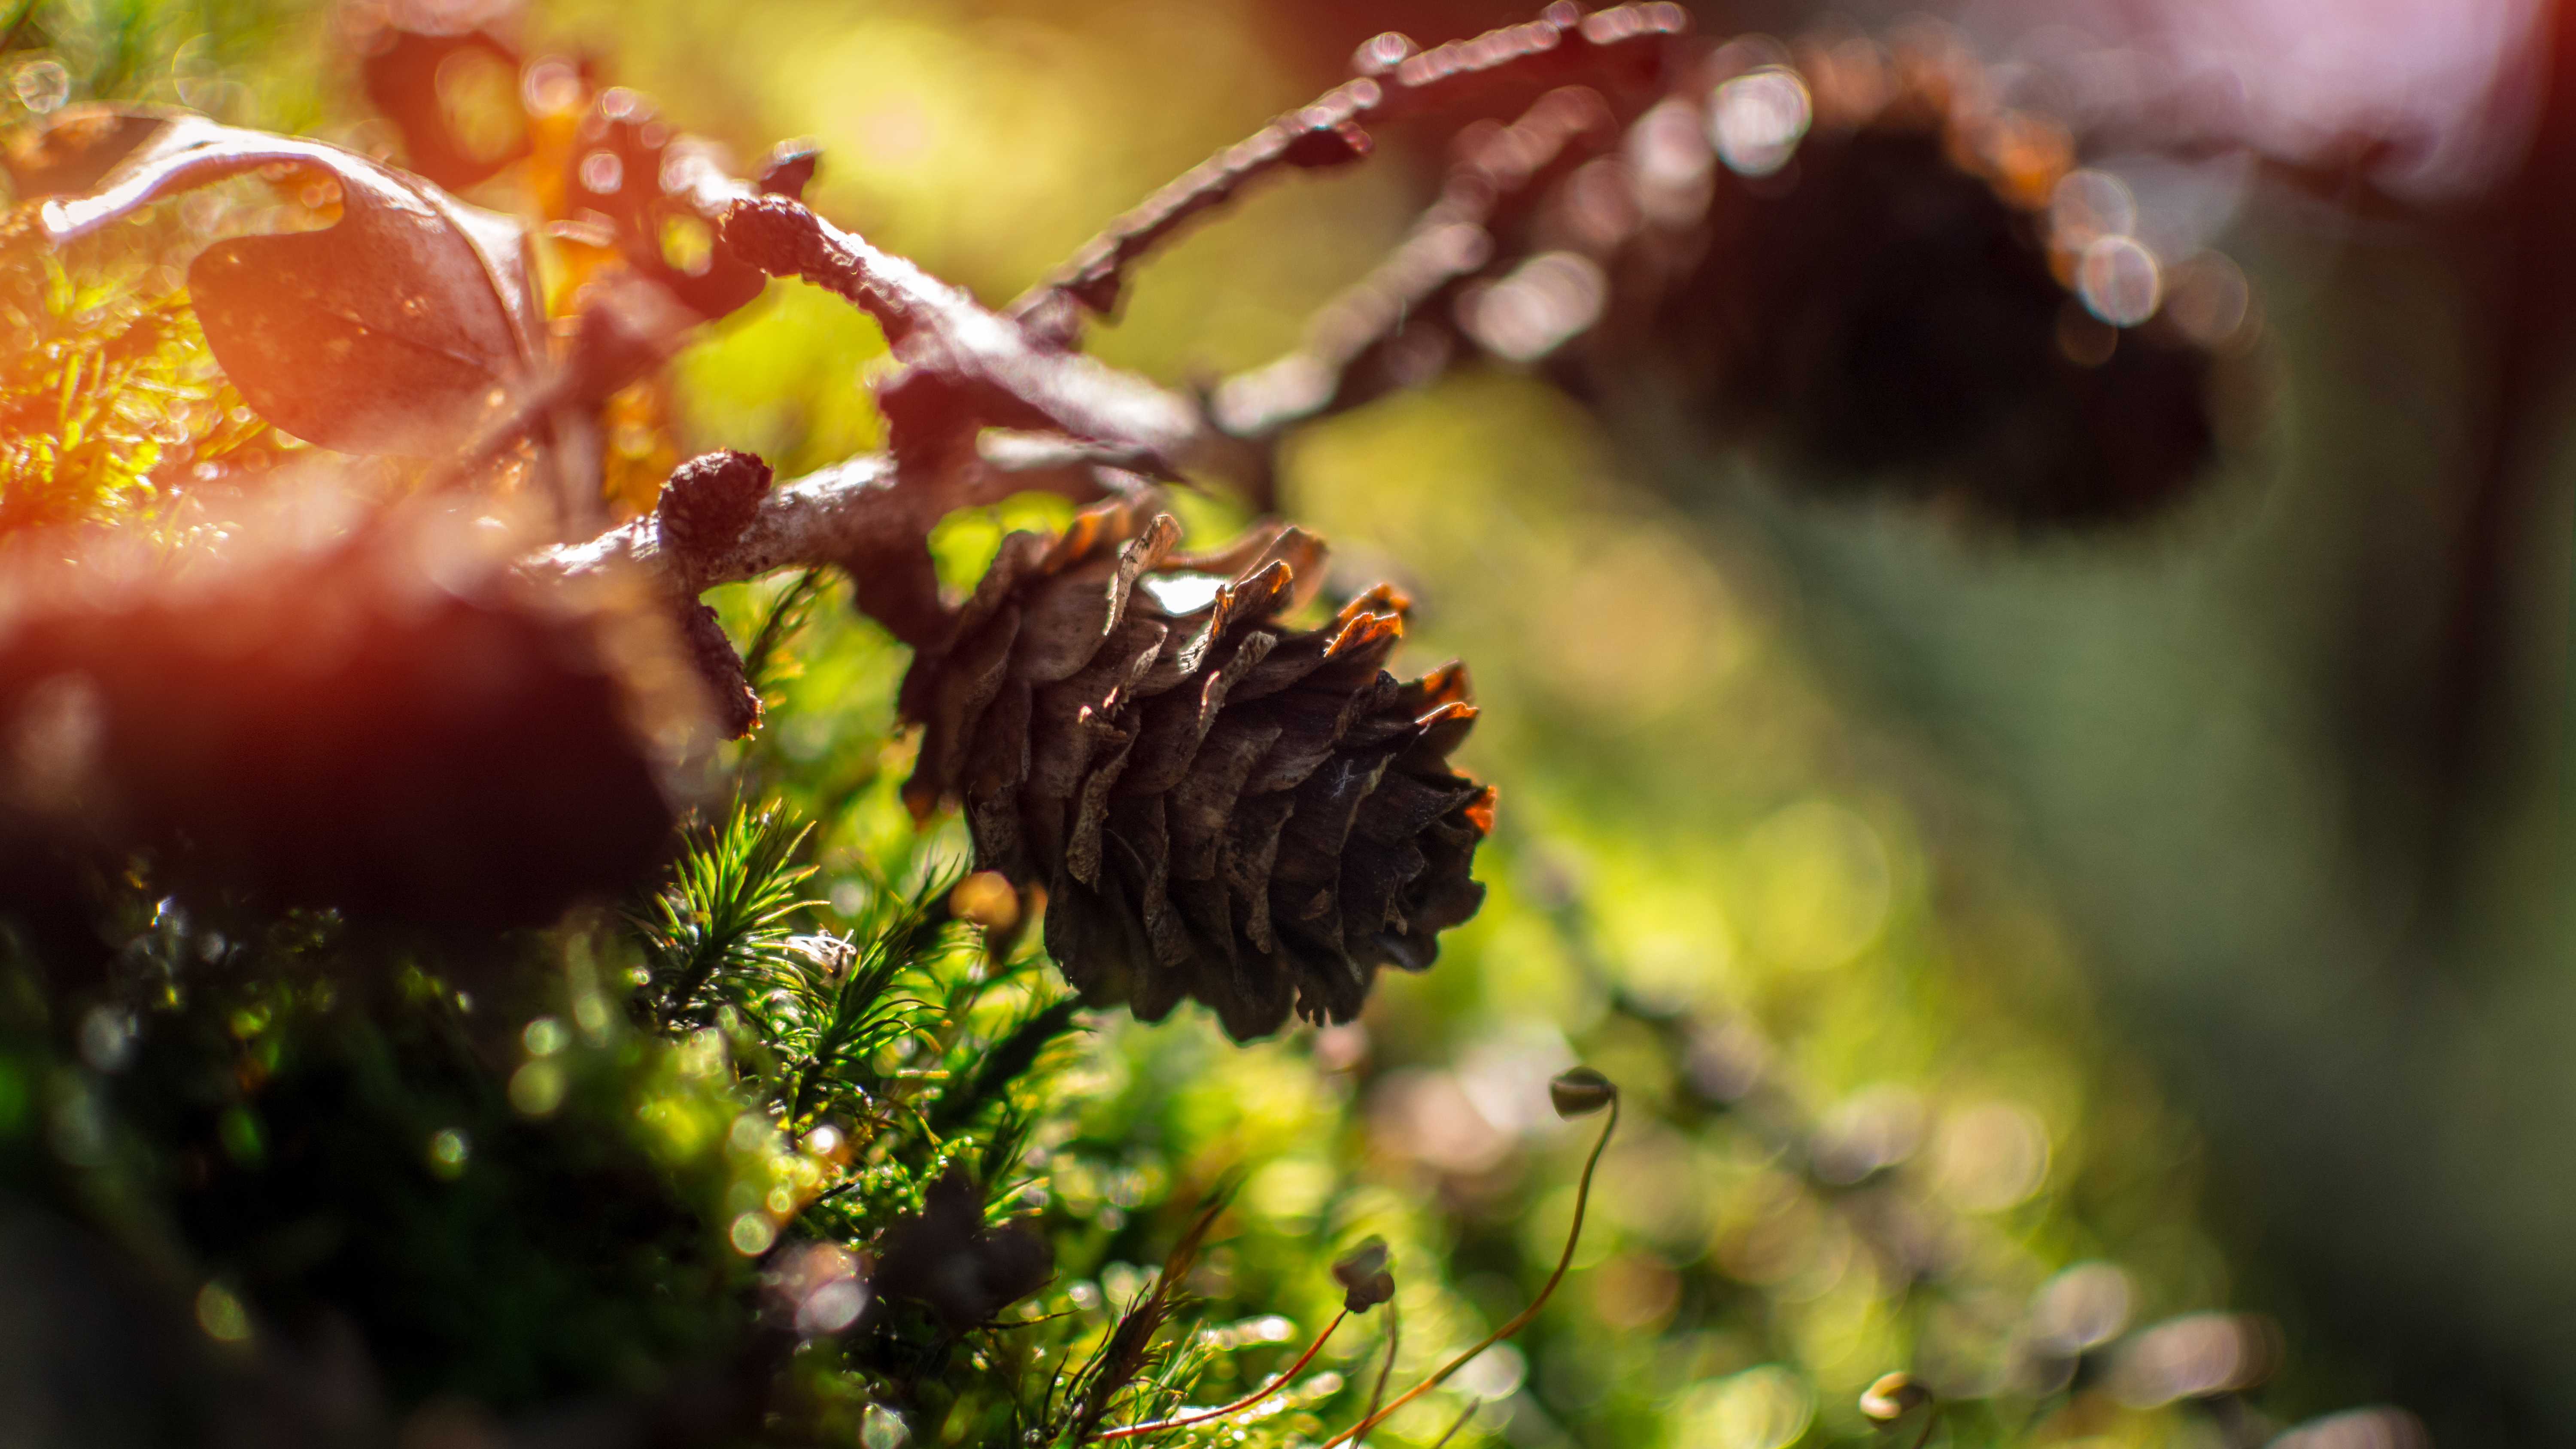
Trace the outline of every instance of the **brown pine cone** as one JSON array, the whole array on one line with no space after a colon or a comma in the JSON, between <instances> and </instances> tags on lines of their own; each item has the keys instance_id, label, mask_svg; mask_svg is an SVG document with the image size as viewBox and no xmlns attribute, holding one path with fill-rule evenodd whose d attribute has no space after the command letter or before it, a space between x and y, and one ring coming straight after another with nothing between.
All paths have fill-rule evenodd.
<instances>
[{"instance_id":1,"label":"brown pine cone","mask_svg":"<svg viewBox=\"0 0 2576 1449\"><path fill-rule=\"evenodd\" d=\"M1298 529L1271 524L1216 555L1174 555L1180 527L1168 514L1142 520L1123 502L1085 511L1060 538L1013 533L940 647L919 653L900 696L904 718L928 726L905 799L919 816L952 799L965 808L980 867L1046 890L1045 946L1091 1003L1126 1001L1141 1020L1160 1021L1186 996L1208 1004L1238 1041L1274 1033L1289 1017L1346 1022L1360 1011L1378 967L1428 968L1441 931L1473 916L1484 890L1468 876L1474 849L1490 828L1494 795L1445 763L1476 717L1459 665L1401 684L1380 667L1401 636L1404 601L1383 586L1349 602L1323 629L1293 630L1280 618L1310 600L1321 579L1322 544ZM1224 579L1205 606L1175 614L1142 582L1159 574Z\"/></svg>"}]
</instances>

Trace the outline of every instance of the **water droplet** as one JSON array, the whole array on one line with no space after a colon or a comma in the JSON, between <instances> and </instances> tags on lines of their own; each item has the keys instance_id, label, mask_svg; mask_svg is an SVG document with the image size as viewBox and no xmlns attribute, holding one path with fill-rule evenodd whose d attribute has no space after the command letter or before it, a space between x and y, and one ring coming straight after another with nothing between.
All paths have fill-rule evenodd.
<instances>
[{"instance_id":1,"label":"water droplet","mask_svg":"<svg viewBox=\"0 0 2576 1449\"><path fill-rule=\"evenodd\" d=\"M2187 336L2205 346L2218 346L2236 340L2252 310L2251 290L2243 271L2225 256L2206 251L2168 273L2165 311Z\"/></svg>"},{"instance_id":2,"label":"water droplet","mask_svg":"<svg viewBox=\"0 0 2576 1449\"><path fill-rule=\"evenodd\" d=\"M427 1148L427 1159L431 1173L443 1180L452 1180L462 1174L470 1158L470 1139L462 1129L450 1127L431 1134Z\"/></svg>"},{"instance_id":3,"label":"water droplet","mask_svg":"<svg viewBox=\"0 0 2576 1449\"><path fill-rule=\"evenodd\" d=\"M2161 270L2152 253L2135 239L2122 235L2100 237L2084 249L2077 276L2079 294L2090 312L2117 327L2132 327L2146 320L2156 312L2162 297Z\"/></svg>"},{"instance_id":4,"label":"water droplet","mask_svg":"<svg viewBox=\"0 0 2576 1449\"><path fill-rule=\"evenodd\" d=\"M599 195L615 194L621 187L623 178L623 162L612 151L592 151L581 160L578 170L579 179L586 190Z\"/></svg>"},{"instance_id":5,"label":"water droplet","mask_svg":"<svg viewBox=\"0 0 2576 1449\"><path fill-rule=\"evenodd\" d=\"M221 1342L238 1343L250 1338L251 1326L246 1309L235 1295L218 1283L209 1281L201 1290L196 1299L196 1315L201 1328L211 1337Z\"/></svg>"},{"instance_id":6,"label":"water droplet","mask_svg":"<svg viewBox=\"0 0 2576 1449\"><path fill-rule=\"evenodd\" d=\"M70 78L64 66L54 60L38 60L19 67L12 78L12 92L27 109L39 115L48 114L60 108L70 98Z\"/></svg>"},{"instance_id":7,"label":"water droplet","mask_svg":"<svg viewBox=\"0 0 2576 1449\"><path fill-rule=\"evenodd\" d=\"M1550 252L1531 258L1499 283L1461 300L1461 322L1480 345L1506 360L1525 362L1541 358L1596 322L1607 299L1607 279L1598 264L1574 252Z\"/></svg>"},{"instance_id":8,"label":"water droplet","mask_svg":"<svg viewBox=\"0 0 2576 1449\"><path fill-rule=\"evenodd\" d=\"M767 1215L759 1212L747 1212L735 1217L730 1229L729 1240L736 1251L746 1256L757 1256L767 1251L775 1240L777 1230Z\"/></svg>"},{"instance_id":9,"label":"water droplet","mask_svg":"<svg viewBox=\"0 0 2576 1449\"><path fill-rule=\"evenodd\" d=\"M1756 177L1774 174L1790 162L1812 119L1812 103L1806 85L1797 74L1783 67L1763 66L1720 84L1713 99L1709 123L1710 137L1724 163L1739 174Z\"/></svg>"}]
</instances>

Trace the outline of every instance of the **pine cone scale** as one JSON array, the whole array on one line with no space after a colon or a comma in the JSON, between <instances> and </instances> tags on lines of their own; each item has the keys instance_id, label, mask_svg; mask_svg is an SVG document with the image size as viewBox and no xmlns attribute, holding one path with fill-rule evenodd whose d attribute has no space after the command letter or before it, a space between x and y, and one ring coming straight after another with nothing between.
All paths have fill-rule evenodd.
<instances>
[{"instance_id":1,"label":"pine cone scale","mask_svg":"<svg viewBox=\"0 0 2576 1449\"><path fill-rule=\"evenodd\" d=\"M1262 954L1271 954L1278 949L1273 931L1269 884L1281 834L1294 807L1294 798L1282 792L1251 795L1240 801L1230 822L1220 859L1219 876L1245 908L1243 927L1246 936Z\"/></svg>"},{"instance_id":2,"label":"pine cone scale","mask_svg":"<svg viewBox=\"0 0 2576 1449\"><path fill-rule=\"evenodd\" d=\"M978 730L963 802L978 846L979 867L1011 874L1026 869L1026 852L1018 806L1021 787L1031 773L1031 728L1034 692L1025 681L1013 680L1004 684Z\"/></svg>"},{"instance_id":3,"label":"pine cone scale","mask_svg":"<svg viewBox=\"0 0 2576 1449\"><path fill-rule=\"evenodd\" d=\"M1244 785L1246 795L1262 795L1292 790L1335 754L1341 735L1338 701L1325 697L1320 701L1287 696L1284 703L1274 704L1266 711L1281 725L1282 733Z\"/></svg>"},{"instance_id":4,"label":"pine cone scale","mask_svg":"<svg viewBox=\"0 0 2576 1449\"><path fill-rule=\"evenodd\" d=\"M977 724L962 769L964 799L968 805L1012 791L1026 780L1030 771L1030 728L1035 705L1034 692L1025 680L1006 678Z\"/></svg>"},{"instance_id":5,"label":"pine cone scale","mask_svg":"<svg viewBox=\"0 0 2576 1449\"><path fill-rule=\"evenodd\" d=\"M1208 652L1227 638L1237 636L1239 628L1251 626L1296 606L1297 579L1293 566L1286 562L1274 560L1264 564L1243 583L1223 585L1208 612L1210 617L1205 631L1173 661L1175 668L1186 675L1202 669ZM1272 639L1275 644L1275 637L1256 633L1240 637Z\"/></svg>"},{"instance_id":6,"label":"pine cone scale","mask_svg":"<svg viewBox=\"0 0 2576 1449\"><path fill-rule=\"evenodd\" d=\"M1212 674L1198 691L1171 691L1148 702L1143 709L1138 743L1131 760L1126 787L1130 794L1159 797L1176 787L1186 776L1222 703L1222 676Z\"/></svg>"},{"instance_id":7,"label":"pine cone scale","mask_svg":"<svg viewBox=\"0 0 2576 1449\"><path fill-rule=\"evenodd\" d=\"M1036 789L1059 796L1073 793L1087 773L1103 732L1153 661L1169 633L1167 627L1152 621L1130 621L1120 627L1120 635L1101 649L1092 666L1072 678L1038 692L1034 731L1043 744L1032 760L1030 779Z\"/></svg>"},{"instance_id":8,"label":"pine cone scale","mask_svg":"<svg viewBox=\"0 0 2576 1449\"><path fill-rule=\"evenodd\" d=\"M1418 773L1435 776L1443 770L1440 762L1459 745L1470 730L1478 713L1475 707L1460 699L1440 706L1422 716L1423 731L1408 755L1407 768Z\"/></svg>"},{"instance_id":9,"label":"pine cone scale","mask_svg":"<svg viewBox=\"0 0 2576 1449\"><path fill-rule=\"evenodd\" d=\"M1157 964L1174 970L1186 967L1196 954L1188 929L1170 896L1169 854L1164 801L1158 797L1123 802L1118 814L1121 838L1134 841L1138 855L1147 863L1141 891L1141 904L1146 930Z\"/></svg>"},{"instance_id":10,"label":"pine cone scale","mask_svg":"<svg viewBox=\"0 0 2576 1449\"><path fill-rule=\"evenodd\" d=\"M1129 600L1142 573L1160 564L1178 538L1178 525L1165 515L1146 534L1129 542L1106 569L1099 561L1081 561L1077 567L1054 570L1023 617L1013 661L1014 672L1036 684L1049 684L1069 680L1091 663L1107 642L1119 638ZM1055 563L1059 555L1052 550L1044 562Z\"/></svg>"},{"instance_id":11,"label":"pine cone scale","mask_svg":"<svg viewBox=\"0 0 2576 1449\"><path fill-rule=\"evenodd\" d=\"M904 799L916 818L925 818L953 788L971 732L1006 680L1020 611L1007 603L991 622L968 638L964 647L947 654L947 666L924 688L920 709L906 708L907 714L927 725L921 749L921 764L904 789Z\"/></svg>"},{"instance_id":12,"label":"pine cone scale","mask_svg":"<svg viewBox=\"0 0 2576 1449\"><path fill-rule=\"evenodd\" d=\"M1251 578L1265 573L1272 564L1285 564L1296 578L1319 582L1325 549L1322 540L1292 525L1272 525L1250 531L1230 546L1208 553L1173 556L1168 563L1173 570L1229 578ZM1306 602L1302 595L1295 603Z\"/></svg>"},{"instance_id":13,"label":"pine cone scale","mask_svg":"<svg viewBox=\"0 0 2576 1449\"><path fill-rule=\"evenodd\" d=\"M1015 674L1038 686L1071 680L1092 663L1117 622L1112 600L1094 586L1093 580L1061 577L1041 593L1020 623L1011 663Z\"/></svg>"},{"instance_id":14,"label":"pine cone scale","mask_svg":"<svg viewBox=\"0 0 2576 1449\"><path fill-rule=\"evenodd\" d=\"M1426 853L1409 842L1385 844L1363 838L1355 841L1346 855L1342 906L1344 939L1377 943L1391 927L1401 932L1406 924L1397 905L1402 889L1421 877L1430 864Z\"/></svg>"},{"instance_id":15,"label":"pine cone scale","mask_svg":"<svg viewBox=\"0 0 2576 1449\"><path fill-rule=\"evenodd\" d=\"M1110 794L1124 768L1134 738L1121 732L1113 736L1114 751L1101 761L1085 781L1072 825L1062 869L1084 885L1099 889Z\"/></svg>"},{"instance_id":16,"label":"pine cone scale","mask_svg":"<svg viewBox=\"0 0 2576 1449\"><path fill-rule=\"evenodd\" d=\"M1395 754L1391 751L1368 757L1336 756L1294 792L1295 807L1273 866L1273 892L1291 900L1308 891L1306 904L1288 914L1300 921L1319 922L1334 910L1334 891L1341 874L1344 850L1362 802L1374 791Z\"/></svg>"},{"instance_id":17,"label":"pine cone scale","mask_svg":"<svg viewBox=\"0 0 2576 1449\"><path fill-rule=\"evenodd\" d=\"M1211 880L1217 877L1227 821L1244 794L1245 781L1279 736L1279 726L1251 716L1221 717L1210 731L1181 783L1173 788L1169 798L1181 815L1173 823L1175 874L1184 879Z\"/></svg>"},{"instance_id":18,"label":"pine cone scale","mask_svg":"<svg viewBox=\"0 0 2576 1449\"><path fill-rule=\"evenodd\" d=\"M1472 784L1442 788L1405 771L1402 766L1411 753L1409 748L1383 777L1370 801L1372 808L1356 817L1352 838L1383 846L1400 845L1471 800L1481 791Z\"/></svg>"}]
</instances>

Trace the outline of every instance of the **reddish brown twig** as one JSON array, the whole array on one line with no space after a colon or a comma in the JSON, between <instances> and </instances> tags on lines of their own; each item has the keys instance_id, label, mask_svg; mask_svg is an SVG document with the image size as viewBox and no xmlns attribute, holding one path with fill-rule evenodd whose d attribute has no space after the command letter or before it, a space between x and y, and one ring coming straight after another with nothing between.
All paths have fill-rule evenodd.
<instances>
[{"instance_id":1,"label":"reddish brown twig","mask_svg":"<svg viewBox=\"0 0 2576 1449\"><path fill-rule=\"evenodd\" d=\"M1532 22L1498 28L1473 38L1445 43L1401 60L1382 76L1386 95L1376 110L1382 116L1452 105L1454 91L1470 83L1526 71L1549 57L1561 58L1573 78L1590 73L1599 57L1591 52L1664 39L1688 31L1689 17L1680 5L1668 3L1625 3L1588 15L1567 0L1555 0Z\"/></svg>"},{"instance_id":2,"label":"reddish brown twig","mask_svg":"<svg viewBox=\"0 0 2576 1449\"><path fill-rule=\"evenodd\" d=\"M670 592L694 594L722 584L747 581L784 568L836 561L879 540L879 534L912 526L899 510L888 507L895 473L890 459L879 453L854 458L770 490L738 537L722 550L687 560L664 536L659 515L644 515L588 541L544 549L520 564L521 573L572 579L628 568L644 568Z\"/></svg>"},{"instance_id":3,"label":"reddish brown twig","mask_svg":"<svg viewBox=\"0 0 2576 1449\"><path fill-rule=\"evenodd\" d=\"M1363 78L1338 87L1305 108L1274 120L1252 136L1191 169L1115 221L1051 276L1013 302L1003 315L1024 324L1054 330L1068 343L1062 320L1045 314L1057 302L1068 299L1097 314L1114 311L1129 267L1194 218L1229 201L1248 184L1281 167L1319 168L1366 156L1371 142L1356 121L1380 102L1383 92L1377 81Z\"/></svg>"},{"instance_id":4,"label":"reddish brown twig","mask_svg":"<svg viewBox=\"0 0 2576 1449\"><path fill-rule=\"evenodd\" d=\"M1437 200L1418 220L1403 243L1371 272L1316 313L1297 352L1225 380L1210 397L1216 425L1235 437L1263 438L1296 421L1345 408L1395 387L1419 384L1446 362L1450 344L1444 324L1428 316L1446 292L1487 267L1495 252L1491 228L1501 203L1522 193L1579 139L1610 136L1614 115L1597 91L1577 86L1549 91L1513 123L1468 139ZM1390 344L1420 324L1417 345L1403 358L1389 356ZM1362 378L1364 362L1381 359L1380 376Z\"/></svg>"},{"instance_id":5,"label":"reddish brown twig","mask_svg":"<svg viewBox=\"0 0 2576 1449\"><path fill-rule=\"evenodd\" d=\"M798 276L843 296L880 321L903 369L877 387L898 463L949 463L985 427L1047 429L1106 446L1137 470L1173 477L1201 435L1197 408L1142 378L1077 354L1041 350L1024 330L915 266L833 226L792 198L768 196L738 200L723 214L722 239L737 257L773 275Z\"/></svg>"},{"instance_id":6,"label":"reddish brown twig","mask_svg":"<svg viewBox=\"0 0 2576 1449\"><path fill-rule=\"evenodd\" d=\"M1398 59L1343 84L1191 169L1104 229L1048 278L1011 303L1003 315L1026 326L1043 346L1066 348L1078 337L1081 315L1113 313L1132 266L1195 218L1225 204L1253 182L1282 168L1332 165L1366 154L1370 142L1361 124L1442 107L1463 84L1525 70L1540 58L1562 58L1567 80L1598 70L1599 50L1664 39L1687 30L1687 14L1670 3L1623 4L1589 15L1560 0L1537 19Z\"/></svg>"},{"instance_id":7,"label":"reddish brown twig","mask_svg":"<svg viewBox=\"0 0 2576 1449\"><path fill-rule=\"evenodd\" d=\"M1449 1426L1431 1445L1429 1449L1440 1449L1452 1440L1458 1432L1484 1405L1484 1400L1472 1400L1453 1420Z\"/></svg>"},{"instance_id":8,"label":"reddish brown twig","mask_svg":"<svg viewBox=\"0 0 2576 1449\"><path fill-rule=\"evenodd\" d=\"M896 461L882 453L857 456L769 490L740 536L716 551L686 558L665 536L659 515L642 516L587 541L542 549L518 565L523 575L572 579L627 568L644 568L669 592L693 594L725 584L753 580L781 570L833 563L903 542L918 545L930 524L951 510L992 504L1017 493L1049 489L1074 493L1081 502L1100 497L1103 489L1062 486L1066 479L993 467L964 475L934 498L912 498L898 491ZM1134 488L1134 479L1107 481Z\"/></svg>"}]
</instances>

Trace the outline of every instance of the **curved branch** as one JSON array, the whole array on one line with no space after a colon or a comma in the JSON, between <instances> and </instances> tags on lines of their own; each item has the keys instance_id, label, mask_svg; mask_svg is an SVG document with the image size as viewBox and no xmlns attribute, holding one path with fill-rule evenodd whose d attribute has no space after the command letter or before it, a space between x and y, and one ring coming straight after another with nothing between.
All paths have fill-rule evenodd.
<instances>
[{"instance_id":1,"label":"curved branch","mask_svg":"<svg viewBox=\"0 0 2576 1449\"><path fill-rule=\"evenodd\" d=\"M1226 203L1253 182L1282 168L1334 165L1367 154L1369 139L1362 122L1390 119L1450 102L1450 92L1467 83L1523 72L1554 58L1562 61L1560 83L1596 70L1597 51L1676 36L1689 29L1687 12L1672 3L1625 3L1587 15L1571 4L1549 4L1540 18L1379 64L1362 57L1367 73L1344 83L1191 169L1105 228L1056 271L1010 304L1003 315L1030 329L1042 346L1067 347L1078 336L1082 311L1104 315L1114 312L1131 266L1195 218ZM1567 51L1569 33L1585 46Z\"/></svg>"},{"instance_id":2,"label":"curved branch","mask_svg":"<svg viewBox=\"0 0 2576 1449\"><path fill-rule=\"evenodd\" d=\"M1306 107L1279 118L1182 175L1112 223L1055 272L1013 302L1003 314L1015 322L1047 326L1060 342L1070 343L1072 332L1046 311L1059 299L1069 299L1097 315L1114 312L1129 267L1197 216L1225 204L1250 183L1282 167L1313 168L1358 159L1369 151L1369 137L1356 123L1381 103L1384 91L1376 80L1363 78L1342 85Z\"/></svg>"},{"instance_id":3,"label":"curved branch","mask_svg":"<svg viewBox=\"0 0 2576 1449\"><path fill-rule=\"evenodd\" d=\"M923 542L942 514L1037 487L1089 498L1196 467L1230 476L1261 475L1260 436L1312 408L1259 409L1270 428L1218 429L1199 400L1050 343L1037 312L1050 295L1101 308L1112 304L1127 267L1181 226L1279 165L1321 164L1365 147L1357 120L1427 106L1461 80L1517 71L1535 57L1665 37L1685 26L1676 5L1626 4L1585 16L1569 5L1551 6L1541 19L1405 58L1378 77L1353 80L1194 169L1113 225L1048 282L999 315L917 266L829 223L790 195L756 194L708 161L690 166L678 190L719 223L721 243L735 258L771 275L797 277L843 297L880 322L900 367L875 387L892 449L836 465L770 492L738 538L696 551L674 547L651 515L584 542L549 548L521 562L523 576L568 578L636 566L675 599L785 569L829 564L891 575L861 604L910 640L937 626L936 593L924 596ZM1480 230L1497 194L1514 190L1605 109L1590 92L1556 91L1480 148L1470 164L1478 198L1445 197L1443 240ZM1335 378L1387 331L1386 312L1457 277L1463 258L1426 255L1431 238L1421 235L1371 281L1404 280L1362 316L1328 315L1320 362Z\"/></svg>"},{"instance_id":4,"label":"curved branch","mask_svg":"<svg viewBox=\"0 0 2576 1449\"><path fill-rule=\"evenodd\" d=\"M1439 199L1415 222L1406 239L1359 282L1344 290L1311 317L1300 349L1224 380L1210 397L1215 424L1232 436L1260 439L1302 420L1358 404L1391 388L1426 381L1447 358L1446 323L1427 315L1445 295L1492 263L1496 215L1588 137L1597 142L1616 135L1612 107L1589 87L1567 86L1544 93L1517 121L1477 134L1447 176ZM1411 325L1432 342L1427 360L1377 369L1392 376L1365 378L1366 362L1383 357Z\"/></svg>"},{"instance_id":5,"label":"curved branch","mask_svg":"<svg viewBox=\"0 0 2576 1449\"><path fill-rule=\"evenodd\" d=\"M832 225L792 198L768 196L738 201L724 213L721 236L737 257L773 275L796 276L843 296L880 321L904 370L878 387L899 460L936 459L952 455L983 426L1042 428L1127 450L1151 470L1168 477L1200 445L1204 431L1198 407L1144 378L1081 355L1043 350L1018 325L980 306L966 293Z\"/></svg>"}]
</instances>

